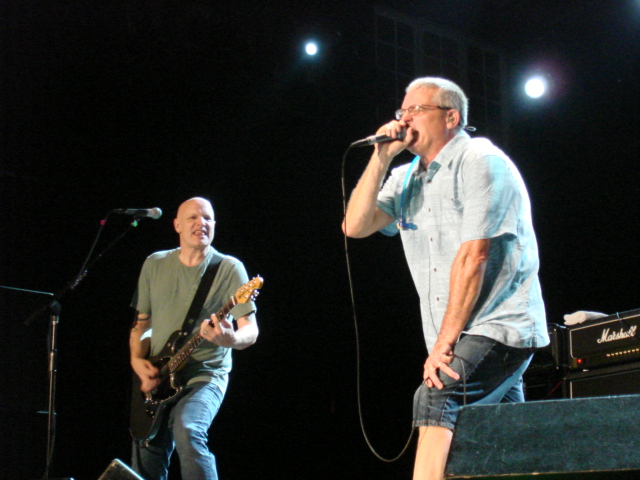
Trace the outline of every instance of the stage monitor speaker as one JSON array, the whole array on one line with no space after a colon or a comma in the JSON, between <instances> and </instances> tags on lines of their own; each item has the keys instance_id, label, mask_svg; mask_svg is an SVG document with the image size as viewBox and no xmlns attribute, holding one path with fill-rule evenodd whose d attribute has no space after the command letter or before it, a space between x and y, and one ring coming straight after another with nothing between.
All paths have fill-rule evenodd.
<instances>
[{"instance_id":1,"label":"stage monitor speaker","mask_svg":"<svg viewBox=\"0 0 640 480\"><path fill-rule=\"evenodd\" d=\"M118 459L114 459L103 473L98 480L145 480L137 474L130 468L125 464Z\"/></svg>"},{"instance_id":2,"label":"stage monitor speaker","mask_svg":"<svg viewBox=\"0 0 640 480\"><path fill-rule=\"evenodd\" d=\"M640 436L637 431L640 420L640 395L555 400L462 407L460 411L446 469L446 478L459 479L489 479L508 476L508 480L523 479L606 479L627 480L640 478Z\"/></svg>"}]
</instances>

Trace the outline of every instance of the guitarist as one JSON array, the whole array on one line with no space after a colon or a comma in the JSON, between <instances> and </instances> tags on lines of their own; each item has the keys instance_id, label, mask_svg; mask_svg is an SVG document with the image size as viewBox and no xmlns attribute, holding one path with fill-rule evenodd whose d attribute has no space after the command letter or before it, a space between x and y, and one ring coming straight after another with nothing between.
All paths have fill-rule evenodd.
<instances>
[{"instance_id":1,"label":"guitarist","mask_svg":"<svg viewBox=\"0 0 640 480\"><path fill-rule=\"evenodd\" d=\"M139 378L142 392L150 392L160 383L158 369L146 358L156 355L162 350L170 335L181 328L203 274L211 262L220 263L217 272L193 332L201 335L205 339L194 351L187 363L177 374L180 384L188 387L185 393L162 419L158 433L147 445L134 441L132 466L146 480L163 480L167 478L170 457L175 447L180 459L182 478L192 480L213 480L218 478L214 456L208 448L208 431L224 397L232 364L231 349L243 349L255 343L258 333L254 302L237 304L231 312L237 323L237 329L226 319L217 319L214 314L248 279L244 266L238 259L218 253L212 246L215 225L213 208L208 200L196 197L181 203L174 221L174 227L179 236L179 248L155 253L148 257L143 265L133 306L139 312L130 334L131 366Z\"/></svg>"}]
</instances>

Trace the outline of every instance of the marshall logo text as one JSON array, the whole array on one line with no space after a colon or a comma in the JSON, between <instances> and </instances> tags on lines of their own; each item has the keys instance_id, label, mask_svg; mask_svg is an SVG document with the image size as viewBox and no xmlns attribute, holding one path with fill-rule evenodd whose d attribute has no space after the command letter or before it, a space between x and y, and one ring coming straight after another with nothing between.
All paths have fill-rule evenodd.
<instances>
[{"instance_id":1,"label":"marshall logo text","mask_svg":"<svg viewBox=\"0 0 640 480\"><path fill-rule=\"evenodd\" d=\"M626 331L621 327L619 331L610 333L610 328L603 329L601 337L597 341L598 344L602 344L635 336L637 329L637 325L633 325Z\"/></svg>"}]
</instances>

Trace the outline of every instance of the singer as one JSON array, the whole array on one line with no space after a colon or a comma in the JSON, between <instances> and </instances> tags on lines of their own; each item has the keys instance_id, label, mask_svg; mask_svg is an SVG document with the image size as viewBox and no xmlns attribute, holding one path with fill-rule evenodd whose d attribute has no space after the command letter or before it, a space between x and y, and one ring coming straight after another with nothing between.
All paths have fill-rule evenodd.
<instances>
[{"instance_id":1,"label":"singer","mask_svg":"<svg viewBox=\"0 0 640 480\"><path fill-rule=\"evenodd\" d=\"M376 134L389 136L396 140L375 144L373 155L351 197L342 227L349 237L362 238L379 231L389 236L400 232L408 264L420 298L423 329L428 354L423 367L423 381L414 397L414 426L420 430L414 469L414 480L442 480L458 411L462 405L524 401L522 375L530 362L534 349L549 344L544 308L538 276L539 262L528 194L519 172L508 156L485 138L470 138L464 129L467 125L468 100L457 84L441 78L428 77L415 79L407 88L402 107L395 112L395 119L380 128ZM391 160L406 148L416 156L413 162L393 169L384 182ZM404 140L397 140L397 134L405 128Z\"/></svg>"},{"instance_id":2,"label":"singer","mask_svg":"<svg viewBox=\"0 0 640 480\"><path fill-rule=\"evenodd\" d=\"M137 292L132 305L137 311L137 319L130 332L131 365L140 382L140 391L149 392L159 384L159 370L146 357L159 354L171 334L182 329L188 311L196 309L199 313L189 333L198 333L205 339L192 353L185 367L177 372L177 382L188 387L188 391L164 416L157 435L146 445L134 439L132 465L141 476L149 480L166 480L170 456L175 448L179 455L182 478L193 480L218 480L215 458L207 446L208 431L224 397L232 364L231 349L243 349L253 344L258 337L258 327L254 313L256 309L252 301L237 304L230 312L237 321L237 329L225 319L218 320L215 314L248 280L244 265L235 258L217 252L211 244L214 236L214 213L210 202L202 198L193 198L181 204L173 224L179 237L179 248L154 253L145 260L139 279ZM203 303L189 307L205 272L213 281L201 289L207 293Z\"/></svg>"}]
</instances>

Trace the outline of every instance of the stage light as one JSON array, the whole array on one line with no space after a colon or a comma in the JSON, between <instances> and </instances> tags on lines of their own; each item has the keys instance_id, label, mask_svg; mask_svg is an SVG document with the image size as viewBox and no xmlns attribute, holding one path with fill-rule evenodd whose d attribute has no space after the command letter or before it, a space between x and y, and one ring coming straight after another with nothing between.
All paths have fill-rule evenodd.
<instances>
[{"instance_id":1,"label":"stage light","mask_svg":"<svg viewBox=\"0 0 640 480\"><path fill-rule=\"evenodd\" d=\"M318 45L314 42L307 42L305 46L305 51L309 56L313 56L317 54L318 52Z\"/></svg>"},{"instance_id":2,"label":"stage light","mask_svg":"<svg viewBox=\"0 0 640 480\"><path fill-rule=\"evenodd\" d=\"M547 85L545 80L541 77L533 77L526 82L525 87L525 92L529 97L534 98L539 98L546 93Z\"/></svg>"}]
</instances>

